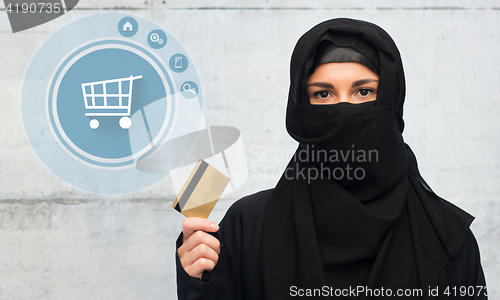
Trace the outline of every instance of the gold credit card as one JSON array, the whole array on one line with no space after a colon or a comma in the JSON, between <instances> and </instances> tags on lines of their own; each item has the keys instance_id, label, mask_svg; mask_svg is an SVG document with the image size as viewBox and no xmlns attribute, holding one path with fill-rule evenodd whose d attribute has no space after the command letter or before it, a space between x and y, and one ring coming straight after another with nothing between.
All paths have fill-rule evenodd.
<instances>
[{"instance_id":1,"label":"gold credit card","mask_svg":"<svg viewBox=\"0 0 500 300\"><path fill-rule=\"evenodd\" d=\"M179 193L172 206L175 209L187 217L194 217L207 218L213 209L229 182L229 178L200 158L186 182Z\"/></svg>"}]
</instances>

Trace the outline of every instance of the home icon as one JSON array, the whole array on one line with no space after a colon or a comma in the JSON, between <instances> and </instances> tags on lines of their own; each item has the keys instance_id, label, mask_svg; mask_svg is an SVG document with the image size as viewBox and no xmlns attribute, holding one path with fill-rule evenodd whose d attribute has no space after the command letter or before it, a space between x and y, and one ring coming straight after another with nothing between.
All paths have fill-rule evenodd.
<instances>
[{"instance_id":1,"label":"home icon","mask_svg":"<svg viewBox=\"0 0 500 300\"><path fill-rule=\"evenodd\" d=\"M133 29L133 25L128 21L123 25L123 30L124 32L129 31L131 31L132 33Z\"/></svg>"},{"instance_id":2,"label":"home icon","mask_svg":"<svg viewBox=\"0 0 500 300\"><path fill-rule=\"evenodd\" d=\"M138 22L135 19L131 17L124 17L118 22L118 26L117 28L120 34L125 37L131 37L133 36L138 32L139 26Z\"/></svg>"}]
</instances>

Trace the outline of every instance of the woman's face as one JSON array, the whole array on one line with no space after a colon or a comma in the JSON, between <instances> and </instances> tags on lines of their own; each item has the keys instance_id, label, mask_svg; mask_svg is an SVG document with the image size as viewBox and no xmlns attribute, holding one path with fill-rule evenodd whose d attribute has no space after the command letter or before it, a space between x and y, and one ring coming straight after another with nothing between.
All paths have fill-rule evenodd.
<instances>
[{"instance_id":1,"label":"woman's face","mask_svg":"<svg viewBox=\"0 0 500 300\"><path fill-rule=\"evenodd\" d=\"M342 102L357 104L366 102L376 100L379 78L377 74L367 67L362 64L355 62L342 62L340 63L328 63L320 64L306 81L307 92L310 100L310 104L334 104Z\"/></svg>"}]
</instances>

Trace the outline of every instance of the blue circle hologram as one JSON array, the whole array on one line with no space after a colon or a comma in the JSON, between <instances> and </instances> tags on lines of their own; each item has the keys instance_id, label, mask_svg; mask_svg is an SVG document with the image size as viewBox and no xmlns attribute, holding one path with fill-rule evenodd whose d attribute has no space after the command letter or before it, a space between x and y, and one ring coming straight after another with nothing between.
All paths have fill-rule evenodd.
<instances>
[{"instance_id":1,"label":"blue circle hologram","mask_svg":"<svg viewBox=\"0 0 500 300\"><path fill-rule=\"evenodd\" d=\"M21 107L25 131L34 150L43 163L55 174L70 184L89 191L108 194L132 192L154 184L168 174L168 168L159 173L142 173L136 166L137 161L154 155L159 158L160 146L172 136L179 136L174 120L188 120L194 124L201 124L202 120L178 115L178 98L183 99L179 86L186 81L191 81L199 86L199 77L192 63L187 71L180 73L173 72L168 64L171 57L180 53L189 61L189 56L177 40L156 24L144 19L116 13L105 13L82 18L70 23L51 36L37 52L28 69L23 85ZM164 40L163 47L155 48L146 42L152 32L162 32L157 36ZM122 117L130 118L131 126L126 129L119 126ZM202 106L202 91L198 91L197 99Z\"/></svg>"}]
</instances>

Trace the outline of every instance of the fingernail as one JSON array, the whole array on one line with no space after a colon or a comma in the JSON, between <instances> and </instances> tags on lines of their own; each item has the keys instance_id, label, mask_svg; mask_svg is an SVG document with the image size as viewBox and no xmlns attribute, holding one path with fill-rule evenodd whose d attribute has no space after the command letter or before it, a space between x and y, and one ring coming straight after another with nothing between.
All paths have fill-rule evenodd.
<instances>
[{"instance_id":1,"label":"fingernail","mask_svg":"<svg viewBox=\"0 0 500 300\"><path fill-rule=\"evenodd\" d=\"M213 224L212 222L211 227L213 230L218 230L219 228L219 226L214 223Z\"/></svg>"}]
</instances>

